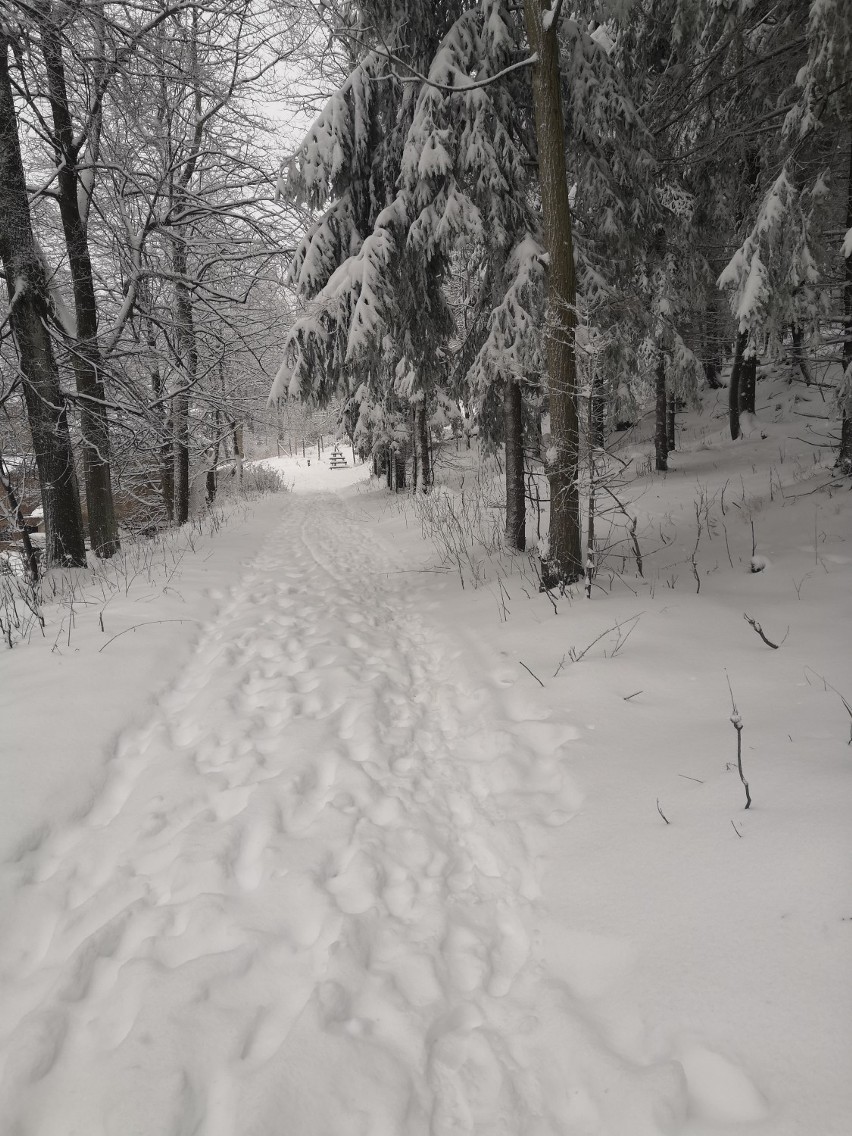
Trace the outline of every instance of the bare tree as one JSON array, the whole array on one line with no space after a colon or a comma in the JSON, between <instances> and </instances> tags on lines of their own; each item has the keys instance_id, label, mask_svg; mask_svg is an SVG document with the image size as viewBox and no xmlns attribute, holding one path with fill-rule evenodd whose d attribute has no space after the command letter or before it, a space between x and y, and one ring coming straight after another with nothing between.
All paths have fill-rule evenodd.
<instances>
[{"instance_id":1,"label":"bare tree","mask_svg":"<svg viewBox=\"0 0 852 1136\"><path fill-rule=\"evenodd\" d=\"M85 566L86 554L66 408L60 385L58 369L49 330L52 314L44 264L33 235L8 62L11 44L9 35L0 24L0 251L9 295L10 319L22 375L22 389L32 435L40 482L47 537L47 564Z\"/></svg>"},{"instance_id":2,"label":"bare tree","mask_svg":"<svg viewBox=\"0 0 852 1136\"><path fill-rule=\"evenodd\" d=\"M80 410L88 527L92 551L99 557L110 557L119 548L119 541L110 474L110 441L98 330L98 314L87 232L101 124L100 108L107 83L102 73L93 76L93 98L81 130L75 133L63 51L63 37L67 35L74 10L44 0L34 6L52 121L50 140L55 162L56 192L71 277L75 309L73 359ZM98 33L95 51L100 73L103 65L103 24L100 5L94 17Z\"/></svg>"}]
</instances>

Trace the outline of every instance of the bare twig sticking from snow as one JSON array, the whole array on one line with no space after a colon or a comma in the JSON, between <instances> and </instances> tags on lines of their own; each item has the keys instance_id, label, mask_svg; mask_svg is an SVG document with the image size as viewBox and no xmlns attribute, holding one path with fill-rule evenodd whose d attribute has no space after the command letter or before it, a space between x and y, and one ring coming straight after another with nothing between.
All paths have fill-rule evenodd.
<instances>
[{"instance_id":1,"label":"bare twig sticking from snow","mask_svg":"<svg viewBox=\"0 0 852 1136\"><path fill-rule=\"evenodd\" d=\"M640 612L621 623L616 623L603 631L590 642L583 650L578 651L572 646L568 652L568 656L572 662L580 661L594 645L606 636L613 632L617 634L616 644L610 654L610 658L614 658L621 650L637 625L639 620L644 613Z\"/></svg>"},{"instance_id":2,"label":"bare twig sticking from snow","mask_svg":"<svg viewBox=\"0 0 852 1136\"><path fill-rule=\"evenodd\" d=\"M706 499L704 491L702 489L700 498L695 503L695 511L697 531L695 544L690 557L692 570L696 583L696 594L700 593L701 582L697 564L697 555L702 533L702 524L701 513L702 507L706 508Z\"/></svg>"},{"instance_id":3,"label":"bare twig sticking from snow","mask_svg":"<svg viewBox=\"0 0 852 1136\"><path fill-rule=\"evenodd\" d=\"M657 798L656 803L657 810L667 826L671 823L665 815L662 810L660 803L659 798Z\"/></svg>"},{"instance_id":4,"label":"bare twig sticking from snow","mask_svg":"<svg viewBox=\"0 0 852 1136\"><path fill-rule=\"evenodd\" d=\"M526 664L519 660L520 665L538 682L540 686L544 687L545 685L542 681Z\"/></svg>"},{"instance_id":5,"label":"bare twig sticking from snow","mask_svg":"<svg viewBox=\"0 0 852 1136\"><path fill-rule=\"evenodd\" d=\"M742 746L741 742L743 727L743 722L736 705L729 677L726 675L732 702L732 712L730 720L736 731L737 735L737 764L739 775L745 791L746 799L745 809L748 810L752 804L750 794L749 785L744 776L742 762Z\"/></svg>"},{"instance_id":6,"label":"bare twig sticking from snow","mask_svg":"<svg viewBox=\"0 0 852 1136\"><path fill-rule=\"evenodd\" d=\"M840 691L830 683L820 674L811 668L806 666L804 670L806 680L810 683L807 672L809 671L817 677L823 684L826 691L830 690L836 694L840 699L850 718L850 736L846 745L852 745L852 705Z\"/></svg>"},{"instance_id":7,"label":"bare twig sticking from snow","mask_svg":"<svg viewBox=\"0 0 852 1136\"><path fill-rule=\"evenodd\" d=\"M779 644L772 642L765 634L760 623L756 620L744 613L744 619L754 630L765 644L771 648L777 650L783 643L786 639L789 633L789 625L784 636Z\"/></svg>"},{"instance_id":8,"label":"bare twig sticking from snow","mask_svg":"<svg viewBox=\"0 0 852 1136\"><path fill-rule=\"evenodd\" d=\"M169 619L148 621L131 626L118 633L109 639L103 646L99 648L99 653L106 649L110 644L123 635L131 631L135 631L139 628L153 625L169 623L179 623L192 622L197 623L201 621L189 618L179 618L177 619Z\"/></svg>"}]
</instances>

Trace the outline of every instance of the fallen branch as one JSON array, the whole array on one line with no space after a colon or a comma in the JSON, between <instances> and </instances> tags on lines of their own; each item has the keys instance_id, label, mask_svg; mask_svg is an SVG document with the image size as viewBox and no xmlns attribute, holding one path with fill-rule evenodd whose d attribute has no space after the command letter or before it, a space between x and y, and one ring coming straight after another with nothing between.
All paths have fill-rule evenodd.
<instances>
[{"instance_id":1,"label":"fallen branch","mask_svg":"<svg viewBox=\"0 0 852 1136\"><path fill-rule=\"evenodd\" d=\"M657 798L656 803L657 810L667 826L671 823L668 819L663 812L659 802L659 798Z\"/></svg>"}]
</instances>

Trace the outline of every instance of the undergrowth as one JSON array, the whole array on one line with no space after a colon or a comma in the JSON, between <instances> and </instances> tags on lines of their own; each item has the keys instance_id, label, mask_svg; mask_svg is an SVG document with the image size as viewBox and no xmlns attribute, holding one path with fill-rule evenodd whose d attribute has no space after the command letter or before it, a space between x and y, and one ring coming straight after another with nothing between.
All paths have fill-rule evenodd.
<instances>
[{"instance_id":1,"label":"undergrowth","mask_svg":"<svg viewBox=\"0 0 852 1136\"><path fill-rule=\"evenodd\" d=\"M247 515L250 502L268 494L285 490L285 483L274 470L251 466L245 468L241 485L222 479L217 501L190 518L186 524L144 533L123 532L121 548L109 561L90 557L87 568L49 570L35 582L26 573L19 552L10 552L0 557L0 640L7 649L32 640L33 636L48 637L48 625L58 624L57 645L60 638L70 646L78 608L97 606L102 630L105 609L114 596L128 596L133 588L142 585L167 591L186 556L194 554L202 540L217 533L223 525Z\"/></svg>"}]
</instances>

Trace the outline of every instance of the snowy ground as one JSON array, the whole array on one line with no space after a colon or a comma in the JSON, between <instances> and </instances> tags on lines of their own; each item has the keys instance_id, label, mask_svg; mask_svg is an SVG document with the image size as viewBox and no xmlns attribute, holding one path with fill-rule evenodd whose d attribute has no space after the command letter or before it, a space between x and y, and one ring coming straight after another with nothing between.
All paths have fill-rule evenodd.
<instances>
[{"instance_id":1,"label":"snowy ground","mask_svg":"<svg viewBox=\"0 0 852 1136\"><path fill-rule=\"evenodd\" d=\"M849 714L818 673L850 698L850 498L826 493L792 499L826 480L784 424L735 445L724 442L718 419L696 419L669 476L638 479L647 576L614 583L611 595L552 605L519 575L472 590L439 565L411 507L362 482L368 468L337 470L274 459L296 491L268 499L206 541L173 582L181 601L160 586L147 602L151 620L185 614L197 623L150 625L104 646L96 611L85 611L61 656L47 640L0 655L0 689L23 692L4 720L4 794L14 831L0 868L0 1132L22 1136L426 1136L472 1134L612 1136L840 1136L848 1131L852 1045ZM690 565L697 486L716 496L699 558L700 594ZM744 720L744 759L755 806L743 812L727 676ZM614 658L611 635L576 663L569 660L602 631L641 612L634 634ZM112 635L141 618L132 593L109 611ZM778 652L764 646L743 619L744 609L779 641ZM766 569L750 574L752 520ZM724 513L717 491L730 482Z\"/></svg>"},{"instance_id":2,"label":"snowy ground","mask_svg":"<svg viewBox=\"0 0 852 1136\"><path fill-rule=\"evenodd\" d=\"M327 445L321 457L317 458L316 448L307 452L307 456L282 456L263 459L257 463L278 472L283 481L297 492L324 491L336 492L362 481L369 476L371 466L358 462L354 466L352 450L347 446L341 446L340 451L347 465L332 469L329 463L333 447Z\"/></svg>"}]
</instances>

